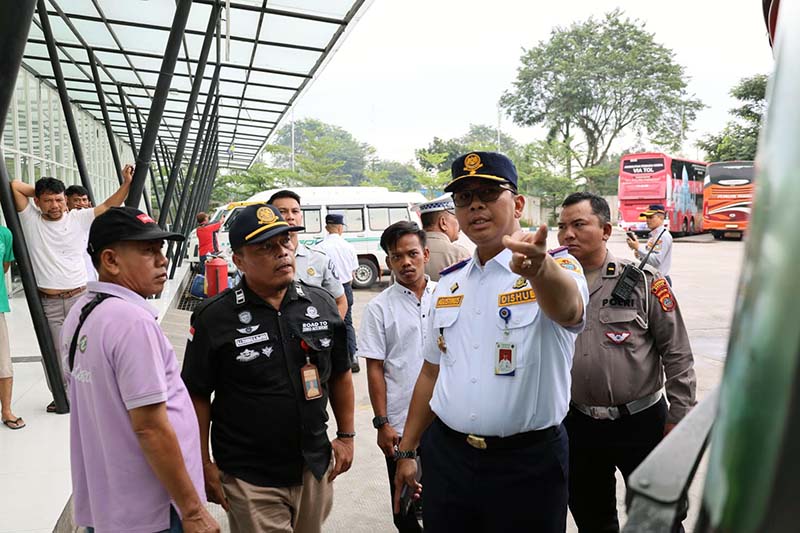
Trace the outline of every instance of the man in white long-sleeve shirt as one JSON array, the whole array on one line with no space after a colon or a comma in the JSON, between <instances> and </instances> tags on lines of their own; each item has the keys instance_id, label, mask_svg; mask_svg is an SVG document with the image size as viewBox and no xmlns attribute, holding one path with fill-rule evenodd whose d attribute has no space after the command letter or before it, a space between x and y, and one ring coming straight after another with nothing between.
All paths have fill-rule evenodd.
<instances>
[{"instance_id":1,"label":"man in white long-sleeve shirt","mask_svg":"<svg viewBox=\"0 0 800 533\"><path fill-rule=\"evenodd\" d=\"M649 205L648 209L640 215L646 218L647 227L651 230L646 243L641 245L637 240L628 237L627 244L634 252L635 257L640 260L652 249L646 263L656 268L667 280L671 287L672 285L670 274L672 259L672 247L673 239L669 230L663 231L666 212L663 205L659 204Z\"/></svg>"}]
</instances>

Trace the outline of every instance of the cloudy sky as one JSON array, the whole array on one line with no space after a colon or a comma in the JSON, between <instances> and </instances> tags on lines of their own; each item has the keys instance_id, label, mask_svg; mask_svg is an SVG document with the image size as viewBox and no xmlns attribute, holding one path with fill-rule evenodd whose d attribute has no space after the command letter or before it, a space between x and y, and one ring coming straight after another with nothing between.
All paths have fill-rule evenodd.
<instances>
[{"instance_id":1,"label":"cloudy sky","mask_svg":"<svg viewBox=\"0 0 800 533\"><path fill-rule=\"evenodd\" d=\"M471 123L498 124L497 100L515 79L522 50L548 38L551 29L620 8L629 16L640 20L659 42L674 51L676 61L685 67L690 79L688 89L709 106L700 113L682 153L687 157L700 157L693 140L720 129L729 118L728 111L735 103L727 93L740 78L771 71L772 60L761 13L761 2L754 0L672 0L668 2L649 0L374 0L350 31L334 56L295 107L294 118L313 117L347 128L357 139L375 146L381 158L408 161L414 158L414 149L427 145L435 135L447 139L464 134ZM504 115L500 129L527 143L542 136L541 130L517 127Z\"/></svg>"}]
</instances>

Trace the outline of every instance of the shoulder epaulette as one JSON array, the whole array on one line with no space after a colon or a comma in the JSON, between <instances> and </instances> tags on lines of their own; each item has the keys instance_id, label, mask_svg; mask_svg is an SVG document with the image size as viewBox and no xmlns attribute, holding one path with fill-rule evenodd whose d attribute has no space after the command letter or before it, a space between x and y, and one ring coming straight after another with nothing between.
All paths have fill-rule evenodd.
<instances>
[{"instance_id":1,"label":"shoulder epaulette","mask_svg":"<svg viewBox=\"0 0 800 533\"><path fill-rule=\"evenodd\" d=\"M193 313L194 317L196 318L210 307L215 303L220 300L232 291L230 288L227 288L222 291L214 296L206 299L199 304Z\"/></svg>"},{"instance_id":2,"label":"shoulder epaulette","mask_svg":"<svg viewBox=\"0 0 800 533\"><path fill-rule=\"evenodd\" d=\"M447 267L439 272L440 277L456 271L464 267L472 258L468 258Z\"/></svg>"},{"instance_id":3,"label":"shoulder epaulette","mask_svg":"<svg viewBox=\"0 0 800 533\"><path fill-rule=\"evenodd\" d=\"M643 268L643 270L651 274L655 277L661 276L662 277L658 269L649 264L645 264Z\"/></svg>"},{"instance_id":4,"label":"shoulder epaulette","mask_svg":"<svg viewBox=\"0 0 800 533\"><path fill-rule=\"evenodd\" d=\"M563 252L568 250L568 246L562 246L548 251L548 254L555 257L557 255Z\"/></svg>"}]
</instances>

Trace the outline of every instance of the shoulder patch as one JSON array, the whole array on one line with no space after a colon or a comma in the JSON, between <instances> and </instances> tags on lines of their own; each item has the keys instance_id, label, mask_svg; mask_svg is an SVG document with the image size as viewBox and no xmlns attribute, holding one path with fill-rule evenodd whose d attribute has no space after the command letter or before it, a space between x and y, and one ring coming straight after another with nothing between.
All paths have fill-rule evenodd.
<instances>
[{"instance_id":1,"label":"shoulder patch","mask_svg":"<svg viewBox=\"0 0 800 533\"><path fill-rule=\"evenodd\" d=\"M661 307L664 312L670 312L674 310L676 305L675 299L671 292L668 282L662 276L654 280L651 285L651 291L659 301Z\"/></svg>"},{"instance_id":2,"label":"shoulder patch","mask_svg":"<svg viewBox=\"0 0 800 533\"><path fill-rule=\"evenodd\" d=\"M562 246L548 251L548 254L554 257L568 250L568 246Z\"/></svg>"},{"instance_id":3,"label":"shoulder patch","mask_svg":"<svg viewBox=\"0 0 800 533\"><path fill-rule=\"evenodd\" d=\"M468 258L451 265L444 269L440 271L440 277L445 275L456 271L464 267L472 258Z\"/></svg>"},{"instance_id":4,"label":"shoulder patch","mask_svg":"<svg viewBox=\"0 0 800 533\"><path fill-rule=\"evenodd\" d=\"M570 257L559 257L555 259L556 263L563 269L582 274L583 270L581 266L578 261Z\"/></svg>"}]
</instances>

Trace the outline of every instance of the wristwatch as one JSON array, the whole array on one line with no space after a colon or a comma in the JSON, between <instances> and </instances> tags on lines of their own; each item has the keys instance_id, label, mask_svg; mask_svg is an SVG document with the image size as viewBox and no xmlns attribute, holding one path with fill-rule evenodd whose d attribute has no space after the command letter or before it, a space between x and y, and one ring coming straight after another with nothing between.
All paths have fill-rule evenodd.
<instances>
[{"instance_id":1,"label":"wristwatch","mask_svg":"<svg viewBox=\"0 0 800 533\"><path fill-rule=\"evenodd\" d=\"M416 459L417 455L417 450L407 450L403 451L396 449L394 454L394 458L396 461L402 459Z\"/></svg>"},{"instance_id":2,"label":"wristwatch","mask_svg":"<svg viewBox=\"0 0 800 533\"><path fill-rule=\"evenodd\" d=\"M382 427L384 425L388 423L388 418L384 416L376 416L372 419L372 423L374 427L374 428L378 429Z\"/></svg>"}]
</instances>

